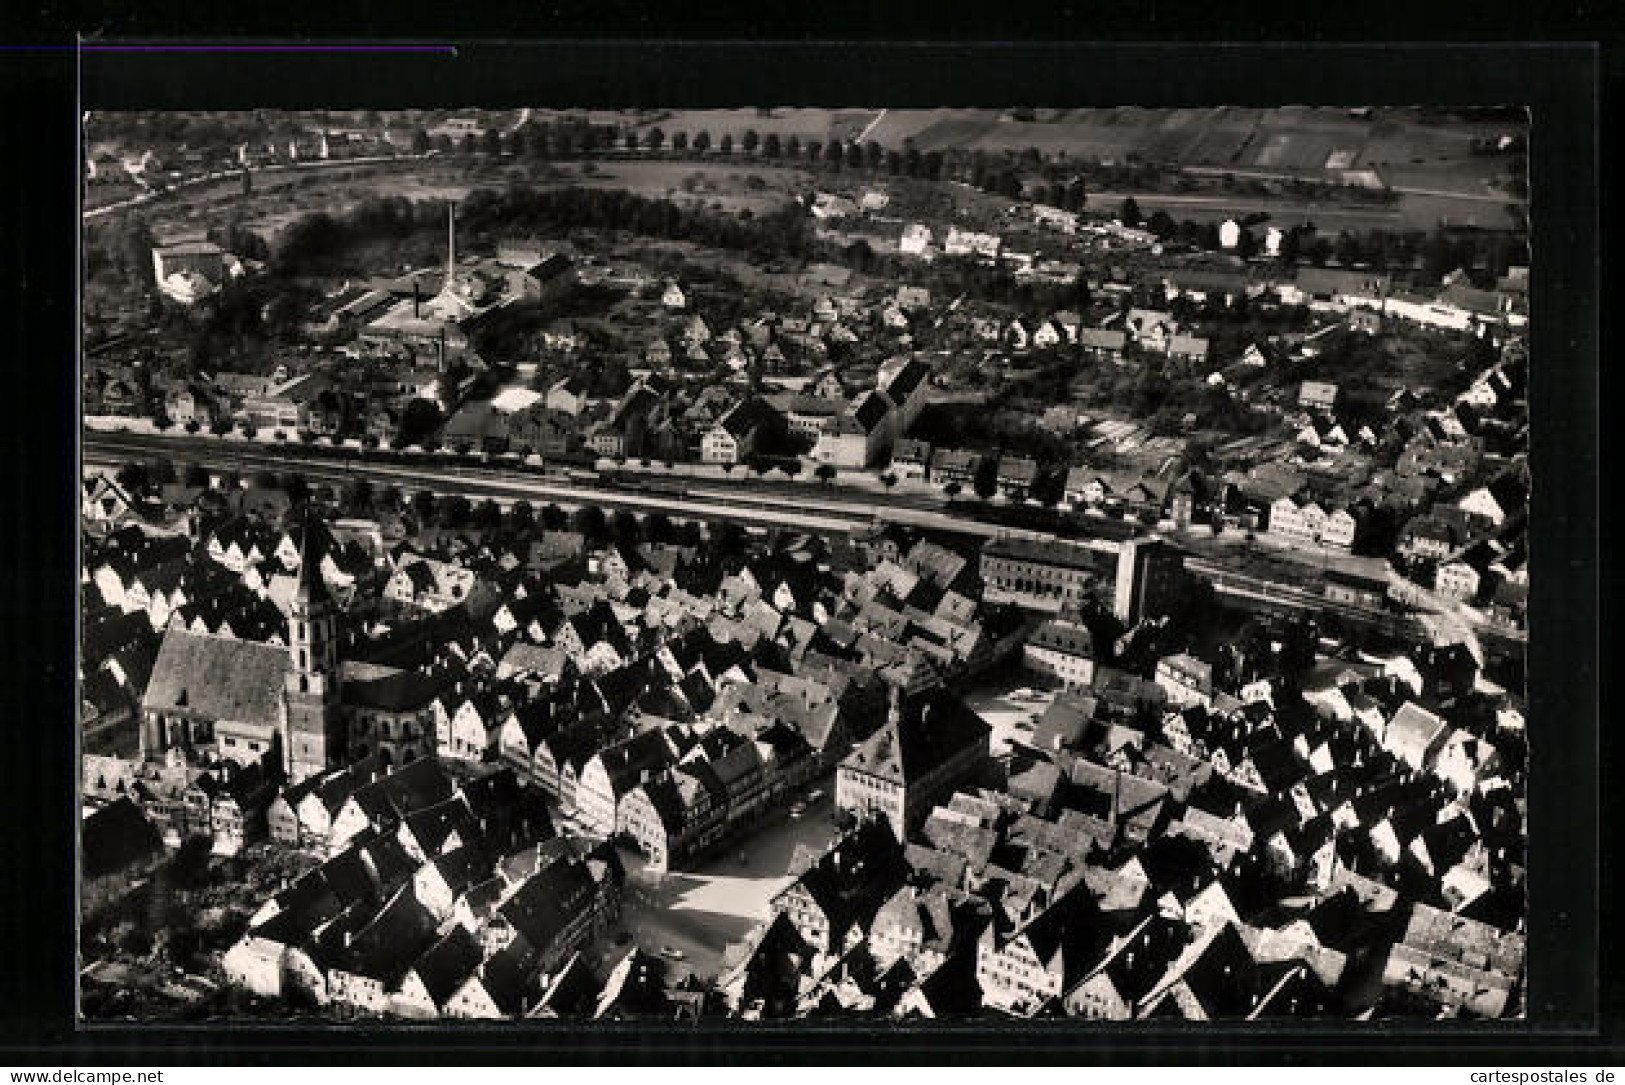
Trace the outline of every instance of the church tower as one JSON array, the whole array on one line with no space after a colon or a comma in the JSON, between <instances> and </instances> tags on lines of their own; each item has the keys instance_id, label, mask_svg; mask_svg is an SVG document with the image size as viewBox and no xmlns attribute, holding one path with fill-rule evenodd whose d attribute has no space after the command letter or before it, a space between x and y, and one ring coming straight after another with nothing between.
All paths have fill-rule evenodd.
<instances>
[{"instance_id":1,"label":"church tower","mask_svg":"<svg viewBox=\"0 0 1625 1085\"><path fill-rule=\"evenodd\" d=\"M337 650L337 607L326 587L320 569L323 553L317 533L321 530L316 519L307 517L303 532L298 582L288 616L290 665L285 678L283 759L288 781L296 783L341 762L343 742Z\"/></svg>"}]
</instances>

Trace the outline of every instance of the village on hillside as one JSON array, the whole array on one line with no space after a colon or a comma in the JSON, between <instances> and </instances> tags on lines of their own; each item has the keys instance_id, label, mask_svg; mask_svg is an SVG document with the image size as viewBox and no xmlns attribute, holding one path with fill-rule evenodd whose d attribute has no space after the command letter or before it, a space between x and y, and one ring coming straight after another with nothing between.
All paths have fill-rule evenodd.
<instances>
[{"instance_id":1,"label":"village on hillside","mask_svg":"<svg viewBox=\"0 0 1625 1085\"><path fill-rule=\"evenodd\" d=\"M1358 109L1263 111L413 111L409 113L95 114L86 117L80 514L80 1012L89 1021L745 1020L1479 1020L1525 1015L1529 288L1523 113Z\"/></svg>"}]
</instances>

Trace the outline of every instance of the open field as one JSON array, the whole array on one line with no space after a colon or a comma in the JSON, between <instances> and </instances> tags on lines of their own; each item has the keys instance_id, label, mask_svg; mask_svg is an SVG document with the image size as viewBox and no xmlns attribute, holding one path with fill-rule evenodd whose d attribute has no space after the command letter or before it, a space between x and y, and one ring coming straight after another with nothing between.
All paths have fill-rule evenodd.
<instances>
[{"instance_id":1,"label":"open field","mask_svg":"<svg viewBox=\"0 0 1625 1085\"><path fill-rule=\"evenodd\" d=\"M1207 223L1262 210L1283 226L1312 219L1323 230L1391 228L1428 230L1442 223L1500 229L1510 225L1509 203L1494 186L1505 182L1510 158L1471 154L1474 137L1512 133L1490 124L1445 128L1412 111L1388 110L1363 118L1335 109L1114 109L1037 111L1031 120L976 110L737 110L646 113L634 119L638 127L711 134L714 149L725 133L740 141L745 131L822 140L865 137L894 148L911 139L921 150L972 149L997 153L1034 147L1053 155L1121 162L1132 156L1184 166L1193 173L1234 173L1237 177L1345 180L1351 171L1370 171L1400 193L1394 204L1306 203L1284 196L1246 196L1221 192L1092 192L1091 206L1114 208L1132 194L1147 213L1157 210ZM160 236L196 232L235 219L269 238L309 209L339 211L371 196L386 195L418 200L458 199L474 187L500 187L507 182L623 189L685 206L761 214L780 206L791 194L821 185L842 188L886 181L842 174L839 181L742 153L725 159L714 150L704 162L655 159L552 163L439 159L333 163L254 172L251 192L244 194L239 174L212 178L155 198L139 210ZM945 185L957 203L969 189ZM595 119L628 121L630 116L607 113Z\"/></svg>"},{"instance_id":2,"label":"open field","mask_svg":"<svg viewBox=\"0 0 1625 1085\"><path fill-rule=\"evenodd\" d=\"M694 161L633 160L584 163L521 163L473 174L459 164L435 161L411 161L254 174L254 192L243 195L239 177L207 182L156 200L140 211L161 241L200 234L209 227L235 221L269 239L295 219L315 209L337 214L373 197L401 197L411 200L461 200L475 187L500 188L512 174L537 187L575 186L622 189L650 198L668 198L681 205L760 214L775 210L795 193L812 184L806 171L742 157L738 160Z\"/></svg>"},{"instance_id":3,"label":"open field","mask_svg":"<svg viewBox=\"0 0 1625 1085\"><path fill-rule=\"evenodd\" d=\"M1311 173L1323 170L1333 152L1344 152L1353 168L1408 167L1430 177L1447 177L1459 182L1495 171L1492 160L1472 157L1469 147L1474 136L1512 134L1506 127L1492 124L1443 126L1432 124L1413 110L1382 110L1369 117L1356 117L1341 109L1298 107L1270 110L1232 108L1155 110L1124 107L1038 112L1029 122L981 110L889 110L869 137L891 147L911 138L921 149L1043 150L1078 157L1121 158L1131 154L1181 165L1256 167Z\"/></svg>"},{"instance_id":4,"label":"open field","mask_svg":"<svg viewBox=\"0 0 1625 1085\"><path fill-rule=\"evenodd\" d=\"M741 158L737 161L698 162L646 160L599 162L590 173L576 171L577 175L556 183L587 187L622 189L650 199L670 199L681 206L707 207L736 213L746 209L757 215L779 208L797 191L811 186L810 176L803 170L775 166L758 160Z\"/></svg>"},{"instance_id":5,"label":"open field","mask_svg":"<svg viewBox=\"0 0 1625 1085\"><path fill-rule=\"evenodd\" d=\"M752 109L660 111L640 118L635 127L642 133L658 126L669 137L679 131L687 133L690 138L702 130L708 132L714 146L724 133L732 134L737 142L747 130L754 130L761 136L778 135L782 140L794 136L803 142L856 139L880 111L874 108L846 109L790 108ZM625 121L624 115L604 114L602 119Z\"/></svg>"},{"instance_id":6,"label":"open field","mask_svg":"<svg viewBox=\"0 0 1625 1085\"><path fill-rule=\"evenodd\" d=\"M1516 205L1491 199L1448 194L1402 194L1394 203L1365 205L1305 201L1276 196L1238 196L1223 194L1180 194L1102 191L1089 193L1090 208L1114 209L1131 195L1146 215L1162 209L1175 219L1217 223L1242 214L1267 213L1271 224L1284 228L1312 221L1321 233L1374 230L1430 230L1441 224L1506 229L1514 225L1508 209Z\"/></svg>"}]
</instances>

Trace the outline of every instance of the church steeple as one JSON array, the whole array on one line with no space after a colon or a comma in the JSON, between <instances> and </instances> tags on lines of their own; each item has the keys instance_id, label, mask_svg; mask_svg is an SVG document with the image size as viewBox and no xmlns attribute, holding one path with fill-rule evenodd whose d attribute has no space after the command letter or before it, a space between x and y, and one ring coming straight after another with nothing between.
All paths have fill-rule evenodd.
<instances>
[{"instance_id":1,"label":"church steeple","mask_svg":"<svg viewBox=\"0 0 1625 1085\"><path fill-rule=\"evenodd\" d=\"M290 689L300 692L320 692L336 671L336 606L321 571L324 552L322 541L324 529L317 518L307 513L302 530L300 563L295 591L289 610L289 648L292 666L289 676Z\"/></svg>"},{"instance_id":2,"label":"church steeple","mask_svg":"<svg viewBox=\"0 0 1625 1085\"><path fill-rule=\"evenodd\" d=\"M324 529L316 517L306 514L300 545L300 565L288 615L289 668L286 675L282 747L287 778L295 782L325 770L340 756L343 746L336 625L338 607L327 587L321 571Z\"/></svg>"},{"instance_id":3,"label":"church steeple","mask_svg":"<svg viewBox=\"0 0 1625 1085\"><path fill-rule=\"evenodd\" d=\"M319 521L307 514L302 530L298 576L294 600L308 607L313 604L329 602L331 598L320 569L321 561L325 555L320 534Z\"/></svg>"}]
</instances>

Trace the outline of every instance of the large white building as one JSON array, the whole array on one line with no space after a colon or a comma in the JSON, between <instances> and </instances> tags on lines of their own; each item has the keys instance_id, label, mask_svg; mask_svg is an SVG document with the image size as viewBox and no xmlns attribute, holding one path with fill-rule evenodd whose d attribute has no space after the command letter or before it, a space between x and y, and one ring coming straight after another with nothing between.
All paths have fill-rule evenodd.
<instances>
[{"instance_id":1,"label":"large white building","mask_svg":"<svg viewBox=\"0 0 1625 1085\"><path fill-rule=\"evenodd\" d=\"M214 243L200 240L155 247L151 251L155 283L163 295L181 304L190 305L218 291L228 279L242 273L241 264L230 254Z\"/></svg>"},{"instance_id":2,"label":"large white building","mask_svg":"<svg viewBox=\"0 0 1625 1085\"><path fill-rule=\"evenodd\" d=\"M825 423L813 453L818 462L840 468L865 468L880 462L890 448L895 410L889 398L883 392L868 392L859 397L848 410Z\"/></svg>"},{"instance_id":3,"label":"large white building","mask_svg":"<svg viewBox=\"0 0 1625 1085\"><path fill-rule=\"evenodd\" d=\"M1358 521L1347 509L1329 509L1311 499L1299 499L1289 495L1278 499L1271 505L1267 533L1273 538L1293 546L1350 552L1354 545L1359 526Z\"/></svg>"}]
</instances>

